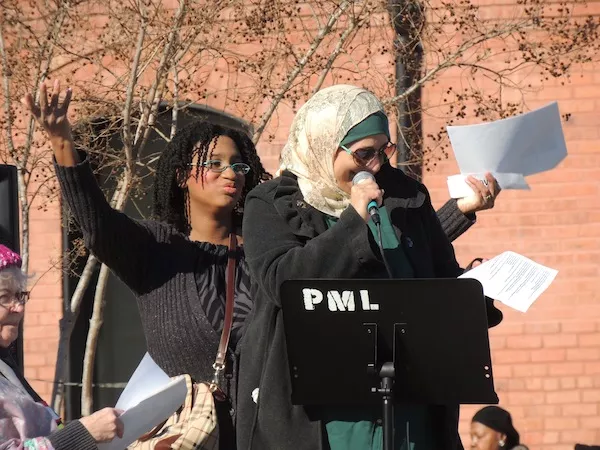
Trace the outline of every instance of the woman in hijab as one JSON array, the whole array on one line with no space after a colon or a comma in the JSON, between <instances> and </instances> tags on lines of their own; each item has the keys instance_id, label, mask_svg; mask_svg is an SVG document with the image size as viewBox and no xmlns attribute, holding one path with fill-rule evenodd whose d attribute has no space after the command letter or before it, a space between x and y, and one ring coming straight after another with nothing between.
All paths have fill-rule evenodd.
<instances>
[{"instance_id":1,"label":"woman in hijab","mask_svg":"<svg viewBox=\"0 0 600 450\"><path fill-rule=\"evenodd\" d=\"M472 419L471 426L471 449L476 450L514 450L521 449L526 447L520 445L520 438L519 434L513 425L511 416L509 412L497 406L487 406L476 413Z\"/></svg>"},{"instance_id":2,"label":"woman in hijab","mask_svg":"<svg viewBox=\"0 0 600 450\"><path fill-rule=\"evenodd\" d=\"M18 337L19 327L24 315L25 304L30 296L26 289L27 277L21 270L22 261L20 256L5 246L0 244L0 450L96 450L99 442L108 442L118 436L122 438L123 424L118 416L120 412L112 408L106 408L84 418L70 422L64 427L58 417L30 386L18 369L9 351L9 347Z\"/></svg>"},{"instance_id":3,"label":"woman in hijab","mask_svg":"<svg viewBox=\"0 0 600 450\"><path fill-rule=\"evenodd\" d=\"M387 271L375 239L375 227L367 211L367 205L374 200L378 202L385 259L394 278L455 277L463 273L456 261L453 249L432 207L427 188L386 163L396 148L390 141L388 122L381 103L372 93L354 86L338 85L319 91L299 111L292 124L288 141L283 151L281 176L258 187L249 193L245 207L244 229L247 259L253 278L254 309L246 324L247 329L241 348L237 433L239 449L277 450L282 449L308 450L319 449L344 450L380 448L382 433L379 408L354 411L324 408L308 415L304 407L291 405L291 390L279 289L283 280L297 278L387 278ZM452 406L421 406L396 408L396 448L427 449L461 449L458 433L458 405ZM353 176L362 171L370 172L376 177L353 185ZM498 311L490 305L488 322L492 325L499 323Z\"/></svg>"}]
</instances>

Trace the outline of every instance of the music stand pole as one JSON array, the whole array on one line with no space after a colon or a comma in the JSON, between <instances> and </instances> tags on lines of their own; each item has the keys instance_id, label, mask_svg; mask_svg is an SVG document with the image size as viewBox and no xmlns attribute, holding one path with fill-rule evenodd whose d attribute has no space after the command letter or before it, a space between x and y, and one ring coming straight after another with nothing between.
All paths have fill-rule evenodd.
<instances>
[{"instance_id":1,"label":"music stand pole","mask_svg":"<svg viewBox=\"0 0 600 450\"><path fill-rule=\"evenodd\" d=\"M387 362L382 365L379 373L381 380L381 387L378 391L382 394L383 416L383 450L394 450L394 412L393 391L393 387L395 375L395 370L393 362Z\"/></svg>"}]
</instances>

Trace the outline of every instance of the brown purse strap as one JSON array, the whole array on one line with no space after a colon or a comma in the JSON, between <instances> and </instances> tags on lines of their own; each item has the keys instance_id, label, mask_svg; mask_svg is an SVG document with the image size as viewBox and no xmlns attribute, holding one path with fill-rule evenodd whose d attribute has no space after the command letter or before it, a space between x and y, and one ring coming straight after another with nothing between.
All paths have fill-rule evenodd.
<instances>
[{"instance_id":1,"label":"brown purse strap","mask_svg":"<svg viewBox=\"0 0 600 450\"><path fill-rule=\"evenodd\" d=\"M223 328L215 362L212 367L215 369L213 380L210 386L213 393L218 387L218 383L220 372L224 370L227 351L232 327L234 306L235 280L236 258L237 238L235 233L230 233L227 271L226 290L226 297L225 314Z\"/></svg>"}]
</instances>

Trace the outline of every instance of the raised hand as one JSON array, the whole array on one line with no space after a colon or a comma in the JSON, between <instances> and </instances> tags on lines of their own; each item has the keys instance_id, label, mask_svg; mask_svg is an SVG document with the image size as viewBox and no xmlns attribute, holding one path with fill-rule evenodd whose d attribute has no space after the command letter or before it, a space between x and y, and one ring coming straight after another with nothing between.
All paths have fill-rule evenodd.
<instances>
[{"instance_id":1,"label":"raised hand","mask_svg":"<svg viewBox=\"0 0 600 450\"><path fill-rule=\"evenodd\" d=\"M39 105L35 104L32 95L28 94L23 98L22 102L51 138L56 137L70 137L70 125L67 116L68 110L72 95L72 91L69 87L66 91L62 104L59 104L60 90L60 83L57 79L54 83L49 102L48 100L46 83L42 83L40 87L40 101Z\"/></svg>"},{"instance_id":2,"label":"raised hand","mask_svg":"<svg viewBox=\"0 0 600 450\"><path fill-rule=\"evenodd\" d=\"M472 176L467 177L466 182L472 189L474 193L472 195L458 199L457 204L458 208L465 214L468 214L483 210L490 209L494 207L496 197L500 194L501 189L497 181L490 173L486 173L484 181L479 180Z\"/></svg>"},{"instance_id":3,"label":"raised hand","mask_svg":"<svg viewBox=\"0 0 600 450\"><path fill-rule=\"evenodd\" d=\"M50 98L48 101L47 87L43 82L40 87L40 100L39 105L35 103L31 94L27 94L21 101L28 111L32 114L36 121L47 133L53 148L56 160L59 165L68 166L73 166L79 161L78 157L74 150L73 140L71 132L71 127L67 117L69 105L72 97L72 92L69 87L66 91L62 103L60 103L60 82L55 80Z\"/></svg>"}]
</instances>

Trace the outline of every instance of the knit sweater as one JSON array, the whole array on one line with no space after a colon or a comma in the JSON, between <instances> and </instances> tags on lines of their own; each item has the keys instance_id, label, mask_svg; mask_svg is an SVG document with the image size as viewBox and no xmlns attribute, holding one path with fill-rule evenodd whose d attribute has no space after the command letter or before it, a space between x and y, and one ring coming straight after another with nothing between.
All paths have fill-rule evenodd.
<instances>
[{"instance_id":1,"label":"knit sweater","mask_svg":"<svg viewBox=\"0 0 600 450\"><path fill-rule=\"evenodd\" d=\"M196 381L212 380L212 365L216 356L224 316L226 271L228 250L227 246L192 241L169 225L154 221L137 221L110 207L96 181L87 160L73 167L55 166L64 198L83 234L86 247L130 288L137 299L148 352L159 366L170 376L188 374ZM234 397L237 363L233 350L242 333L242 326L251 306L249 291L250 279L242 248L237 248L234 320L227 372L231 373L222 389Z\"/></svg>"},{"instance_id":2,"label":"knit sweater","mask_svg":"<svg viewBox=\"0 0 600 450\"><path fill-rule=\"evenodd\" d=\"M457 199L449 199L436 213L438 218L446 235L451 242L455 240L466 231L475 223L476 219L475 213L467 214L462 213L458 207L457 203Z\"/></svg>"}]
</instances>

